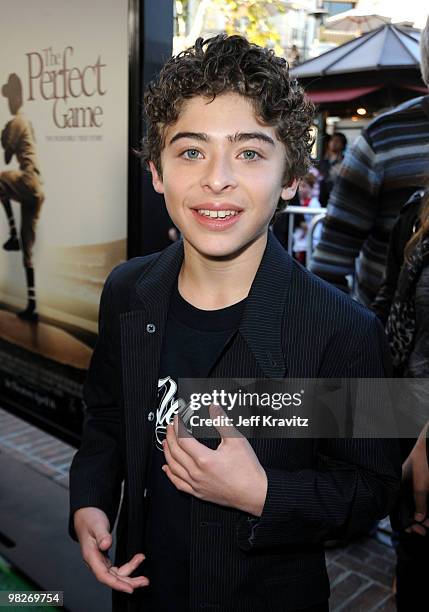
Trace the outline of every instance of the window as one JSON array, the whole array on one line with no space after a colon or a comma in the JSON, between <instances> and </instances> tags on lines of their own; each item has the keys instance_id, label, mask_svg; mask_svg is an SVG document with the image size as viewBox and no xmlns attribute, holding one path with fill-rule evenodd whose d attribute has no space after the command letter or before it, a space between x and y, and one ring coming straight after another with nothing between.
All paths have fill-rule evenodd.
<instances>
[{"instance_id":1,"label":"window","mask_svg":"<svg viewBox=\"0 0 429 612\"><path fill-rule=\"evenodd\" d=\"M329 12L329 16L332 16L342 12L347 11L355 7L355 2L337 2L332 0L330 1L323 1L323 8Z\"/></svg>"}]
</instances>

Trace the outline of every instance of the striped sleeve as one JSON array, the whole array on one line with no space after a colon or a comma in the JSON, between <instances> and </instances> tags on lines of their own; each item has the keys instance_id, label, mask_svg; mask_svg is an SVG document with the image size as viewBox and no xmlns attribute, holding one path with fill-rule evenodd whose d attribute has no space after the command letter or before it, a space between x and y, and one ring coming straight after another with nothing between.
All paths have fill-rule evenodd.
<instances>
[{"instance_id":1,"label":"striped sleeve","mask_svg":"<svg viewBox=\"0 0 429 612\"><path fill-rule=\"evenodd\" d=\"M363 134L355 142L347 152L329 201L321 239L317 246L312 259L311 271L340 288L347 291L348 287L346 276L355 272L355 260L358 256L365 241L370 233L377 215L379 191L383 180L383 170L377 162L377 156L372 147L367 136Z\"/></svg>"}]
</instances>

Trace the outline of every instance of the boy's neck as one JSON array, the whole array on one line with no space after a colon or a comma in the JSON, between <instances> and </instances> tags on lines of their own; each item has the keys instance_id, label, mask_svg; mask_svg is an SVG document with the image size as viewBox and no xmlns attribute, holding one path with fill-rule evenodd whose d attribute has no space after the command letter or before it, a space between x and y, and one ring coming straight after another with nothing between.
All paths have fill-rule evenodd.
<instances>
[{"instance_id":1,"label":"boy's neck","mask_svg":"<svg viewBox=\"0 0 429 612\"><path fill-rule=\"evenodd\" d=\"M195 307L205 310L214 310L224 308L240 301L247 297L251 286L261 261L267 242L267 231L235 256L228 259L209 258L201 254L184 238L184 260L178 278L178 288L181 296Z\"/></svg>"}]
</instances>

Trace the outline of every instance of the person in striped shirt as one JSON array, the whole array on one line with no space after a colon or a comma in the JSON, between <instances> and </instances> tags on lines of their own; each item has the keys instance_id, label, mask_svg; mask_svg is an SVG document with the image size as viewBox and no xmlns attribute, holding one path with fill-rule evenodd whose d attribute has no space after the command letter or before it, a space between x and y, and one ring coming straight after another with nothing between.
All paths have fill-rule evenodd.
<instances>
[{"instance_id":1,"label":"person in striped shirt","mask_svg":"<svg viewBox=\"0 0 429 612\"><path fill-rule=\"evenodd\" d=\"M350 291L347 276L356 274L353 292L356 299L369 306L376 295L383 278L390 231L402 206L415 191L424 185L429 159L429 94L406 102L373 120L348 150L330 198L321 239L314 253L310 267L311 271L345 291ZM429 17L421 36L421 69L424 82L429 88Z\"/></svg>"}]
</instances>

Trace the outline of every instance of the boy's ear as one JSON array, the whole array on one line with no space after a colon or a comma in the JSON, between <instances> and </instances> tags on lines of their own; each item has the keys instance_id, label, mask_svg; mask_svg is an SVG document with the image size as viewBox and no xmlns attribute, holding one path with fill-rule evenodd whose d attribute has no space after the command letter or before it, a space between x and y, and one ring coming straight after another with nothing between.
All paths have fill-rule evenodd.
<instances>
[{"instance_id":1,"label":"boy's ear","mask_svg":"<svg viewBox=\"0 0 429 612\"><path fill-rule=\"evenodd\" d=\"M294 197L298 187L299 183L299 179L295 178L294 178L289 185L284 185L281 194L281 198L284 200L290 200Z\"/></svg>"},{"instance_id":2,"label":"boy's ear","mask_svg":"<svg viewBox=\"0 0 429 612\"><path fill-rule=\"evenodd\" d=\"M149 160L149 166L152 176L152 183L154 188L157 193L163 194L164 192L164 188L162 179L159 174L153 162Z\"/></svg>"}]
</instances>

